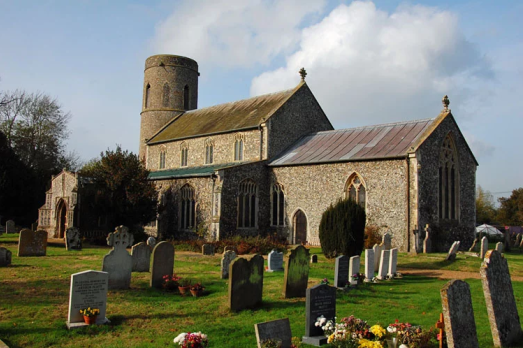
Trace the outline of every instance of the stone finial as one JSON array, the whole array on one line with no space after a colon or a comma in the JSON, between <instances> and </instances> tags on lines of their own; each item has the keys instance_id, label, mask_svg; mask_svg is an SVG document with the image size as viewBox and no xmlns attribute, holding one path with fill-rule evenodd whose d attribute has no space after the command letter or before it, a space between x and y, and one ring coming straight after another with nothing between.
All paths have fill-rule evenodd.
<instances>
[{"instance_id":1,"label":"stone finial","mask_svg":"<svg viewBox=\"0 0 523 348\"><path fill-rule=\"evenodd\" d=\"M444 111L448 111L449 110L448 107L450 103L449 99L447 95L445 95L442 100L443 105L444 107Z\"/></svg>"},{"instance_id":2,"label":"stone finial","mask_svg":"<svg viewBox=\"0 0 523 348\"><path fill-rule=\"evenodd\" d=\"M305 81L305 77L307 76L307 73L305 69L304 68L303 66L299 71L300 77L301 75L301 80L304 81Z\"/></svg>"}]
</instances>

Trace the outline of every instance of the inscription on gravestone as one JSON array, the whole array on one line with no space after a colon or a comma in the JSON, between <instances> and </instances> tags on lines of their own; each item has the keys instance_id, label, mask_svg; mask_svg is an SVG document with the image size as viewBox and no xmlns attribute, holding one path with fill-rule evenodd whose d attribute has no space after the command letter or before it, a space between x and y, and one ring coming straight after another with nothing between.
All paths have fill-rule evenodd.
<instances>
[{"instance_id":1,"label":"inscription on gravestone","mask_svg":"<svg viewBox=\"0 0 523 348\"><path fill-rule=\"evenodd\" d=\"M70 328L85 326L82 314L78 311L89 307L94 308L98 308L100 311L96 321L97 324L103 324L109 322L106 317L106 308L108 284L108 272L103 272L90 270L71 275L71 279L69 305L67 325Z\"/></svg>"},{"instance_id":2,"label":"inscription on gravestone","mask_svg":"<svg viewBox=\"0 0 523 348\"><path fill-rule=\"evenodd\" d=\"M291 346L292 337L289 319L285 317L285 319L276 320L262 323L255 324L255 329L258 347L258 348L262 348L262 342L269 339L281 342L281 348L290 348Z\"/></svg>"},{"instance_id":3,"label":"inscription on gravestone","mask_svg":"<svg viewBox=\"0 0 523 348\"><path fill-rule=\"evenodd\" d=\"M334 320L336 313L336 288L325 285L318 285L311 288L307 289L306 298L306 322L305 335L303 338L303 343L319 346L323 344L327 343L327 339L324 335L323 331L320 327L314 326L318 317L323 316L328 320Z\"/></svg>"}]
</instances>

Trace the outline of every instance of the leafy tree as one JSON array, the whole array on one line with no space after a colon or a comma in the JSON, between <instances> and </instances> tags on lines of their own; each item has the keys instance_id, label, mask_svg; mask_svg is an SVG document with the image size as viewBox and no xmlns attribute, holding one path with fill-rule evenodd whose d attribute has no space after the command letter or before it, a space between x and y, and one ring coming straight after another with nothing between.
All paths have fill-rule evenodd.
<instances>
[{"instance_id":1,"label":"leafy tree","mask_svg":"<svg viewBox=\"0 0 523 348\"><path fill-rule=\"evenodd\" d=\"M500 223L511 226L523 226L523 188L519 188L514 190L509 198L502 197L498 199L500 206L498 209L498 213L497 218Z\"/></svg>"},{"instance_id":2,"label":"leafy tree","mask_svg":"<svg viewBox=\"0 0 523 348\"><path fill-rule=\"evenodd\" d=\"M493 196L489 191L485 190L480 186L478 184L476 191L476 224L491 224L496 221L496 209L494 205L494 201Z\"/></svg>"},{"instance_id":3,"label":"leafy tree","mask_svg":"<svg viewBox=\"0 0 523 348\"><path fill-rule=\"evenodd\" d=\"M115 151L107 150L100 155L100 159L91 160L80 170L80 174L94 184L95 196L94 201L90 203L99 216L107 216L107 228L113 228L119 225L126 225L132 229L138 225L144 225L156 218L158 193L154 184L148 180L149 172L136 155L126 150L124 152L118 144Z\"/></svg>"}]
</instances>

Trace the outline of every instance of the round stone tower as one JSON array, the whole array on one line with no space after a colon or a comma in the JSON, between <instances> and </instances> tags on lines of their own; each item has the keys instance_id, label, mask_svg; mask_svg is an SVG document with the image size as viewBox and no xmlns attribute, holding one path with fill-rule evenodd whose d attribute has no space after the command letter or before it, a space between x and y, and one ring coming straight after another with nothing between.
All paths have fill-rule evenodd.
<instances>
[{"instance_id":1,"label":"round stone tower","mask_svg":"<svg viewBox=\"0 0 523 348\"><path fill-rule=\"evenodd\" d=\"M143 99L141 117L139 158L144 158L145 154L145 144L155 133L175 116L185 111L197 108L198 92L198 77L199 75L197 62L192 59L185 57L173 55L155 55L148 58L145 63L143 93Z\"/></svg>"}]
</instances>

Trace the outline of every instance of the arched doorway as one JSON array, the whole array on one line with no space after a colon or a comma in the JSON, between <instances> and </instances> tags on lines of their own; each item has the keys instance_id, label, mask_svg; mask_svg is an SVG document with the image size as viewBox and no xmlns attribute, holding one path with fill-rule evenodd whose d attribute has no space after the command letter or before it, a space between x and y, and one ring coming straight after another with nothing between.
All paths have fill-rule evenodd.
<instances>
[{"instance_id":1,"label":"arched doorway","mask_svg":"<svg viewBox=\"0 0 523 348\"><path fill-rule=\"evenodd\" d=\"M299 244L303 243L307 241L307 218L305 214L302 210L298 210L294 215L293 221L294 231L294 244Z\"/></svg>"},{"instance_id":2,"label":"arched doorway","mask_svg":"<svg viewBox=\"0 0 523 348\"><path fill-rule=\"evenodd\" d=\"M57 219L56 223L57 229L57 238L64 238L66 227L67 229L67 207L64 201L65 200L60 200L57 207Z\"/></svg>"}]
</instances>

